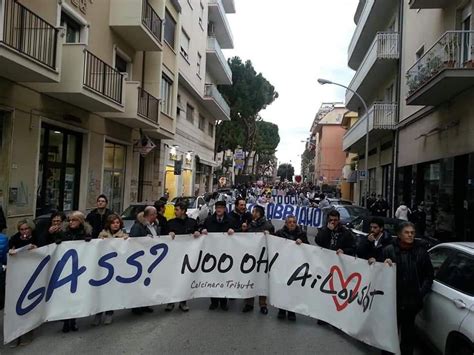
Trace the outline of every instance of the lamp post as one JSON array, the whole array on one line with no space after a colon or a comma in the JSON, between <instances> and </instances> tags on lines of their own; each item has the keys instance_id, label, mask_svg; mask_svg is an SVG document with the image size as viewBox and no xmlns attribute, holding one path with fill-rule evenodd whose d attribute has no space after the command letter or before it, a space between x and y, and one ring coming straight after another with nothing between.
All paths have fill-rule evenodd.
<instances>
[{"instance_id":1,"label":"lamp post","mask_svg":"<svg viewBox=\"0 0 474 355\"><path fill-rule=\"evenodd\" d=\"M368 173L368 169L369 147L369 133L370 129L368 111L368 106L365 100L355 91L344 85L330 81L325 79L320 78L317 80L320 85L333 85L338 86L344 88L352 93L357 96L363 105L365 110L366 126L365 154L365 190L365 201L367 201L368 196L369 192Z\"/></svg>"}]
</instances>

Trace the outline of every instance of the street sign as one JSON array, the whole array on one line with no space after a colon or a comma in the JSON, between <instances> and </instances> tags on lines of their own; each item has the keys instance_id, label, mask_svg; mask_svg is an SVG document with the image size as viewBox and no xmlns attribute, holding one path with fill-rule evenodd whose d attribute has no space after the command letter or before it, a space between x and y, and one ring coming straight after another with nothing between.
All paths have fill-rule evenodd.
<instances>
[{"instance_id":1,"label":"street sign","mask_svg":"<svg viewBox=\"0 0 474 355\"><path fill-rule=\"evenodd\" d=\"M359 175L359 180L366 180L367 178L367 173L364 169L364 171L358 171Z\"/></svg>"}]
</instances>

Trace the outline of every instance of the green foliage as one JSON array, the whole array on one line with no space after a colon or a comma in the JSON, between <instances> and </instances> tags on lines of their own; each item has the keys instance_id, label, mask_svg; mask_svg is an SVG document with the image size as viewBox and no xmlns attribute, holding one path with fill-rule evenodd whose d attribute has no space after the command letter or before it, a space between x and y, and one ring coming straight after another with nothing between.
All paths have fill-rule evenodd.
<instances>
[{"instance_id":1,"label":"green foliage","mask_svg":"<svg viewBox=\"0 0 474 355\"><path fill-rule=\"evenodd\" d=\"M279 176L283 182L284 179L291 181L293 180L294 172L294 167L290 164L288 164L284 163L286 164L281 164L278 168L277 172L277 176Z\"/></svg>"},{"instance_id":2,"label":"green foliage","mask_svg":"<svg viewBox=\"0 0 474 355\"><path fill-rule=\"evenodd\" d=\"M259 154L273 154L278 146L280 141L279 130L278 125L274 124L270 122L262 121L256 121L256 140L254 150Z\"/></svg>"}]
</instances>

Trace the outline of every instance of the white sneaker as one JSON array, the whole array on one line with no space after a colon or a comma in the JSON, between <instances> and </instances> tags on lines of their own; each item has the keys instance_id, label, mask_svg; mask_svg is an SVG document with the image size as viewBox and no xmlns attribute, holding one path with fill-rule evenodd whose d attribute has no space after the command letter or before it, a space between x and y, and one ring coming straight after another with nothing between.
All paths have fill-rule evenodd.
<instances>
[{"instance_id":1,"label":"white sneaker","mask_svg":"<svg viewBox=\"0 0 474 355\"><path fill-rule=\"evenodd\" d=\"M100 325L102 318L102 314L96 314L94 318L94 320L92 324L93 326L97 326Z\"/></svg>"}]
</instances>

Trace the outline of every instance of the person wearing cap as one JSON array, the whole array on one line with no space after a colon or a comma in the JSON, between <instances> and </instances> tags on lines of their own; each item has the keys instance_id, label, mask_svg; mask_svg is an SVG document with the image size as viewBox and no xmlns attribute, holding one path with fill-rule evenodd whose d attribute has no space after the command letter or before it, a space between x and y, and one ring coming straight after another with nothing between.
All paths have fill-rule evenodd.
<instances>
[{"instance_id":1,"label":"person wearing cap","mask_svg":"<svg viewBox=\"0 0 474 355\"><path fill-rule=\"evenodd\" d=\"M271 222L265 218L265 211L262 206L256 205L252 210L252 220L248 228L248 232L251 233L263 232L266 234L275 234L275 229ZM259 300L260 312L265 315L269 314L268 313L267 300L267 296L259 296ZM245 313L253 311L254 307L254 297L245 299L245 304L242 312Z\"/></svg>"},{"instance_id":2,"label":"person wearing cap","mask_svg":"<svg viewBox=\"0 0 474 355\"><path fill-rule=\"evenodd\" d=\"M232 221L228 215L226 211L226 205L225 201L217 201L215 204L215 211L213 215L207 217L202 228L201 233L206 236L209 233L226 233L230 235L234 234L234 230L232 228ZM220 306L222 310L227 311L228 309L227 298L211 298L211 303L209 307L210 310L215 310Z\"/></svg>"}]
</instances>

